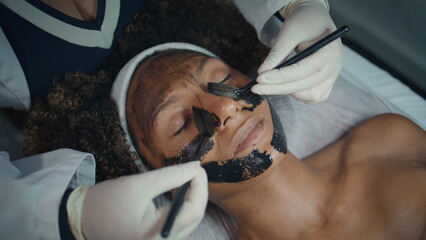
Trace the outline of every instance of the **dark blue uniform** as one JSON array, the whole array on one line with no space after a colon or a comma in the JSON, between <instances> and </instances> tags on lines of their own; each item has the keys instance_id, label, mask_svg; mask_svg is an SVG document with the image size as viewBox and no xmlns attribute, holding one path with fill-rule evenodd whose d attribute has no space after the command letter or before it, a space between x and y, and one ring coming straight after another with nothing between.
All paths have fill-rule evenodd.
<instances>
[{"instance_id":1,"label":"dark blue uniform","mask_svg":"<svg viewBox=\"0 0 426 240\"><path fill-rule=\"evenodd\" d=\"M53 88L53 79L60 79L67 73L75 71L96 72L102 63L116 48L117 39L124 35L124 28L133 22L133 16L144 4L146 0L98 0L97 16L95 22L82 21L69 16L53 8L39 0L0 0L0 24L14 51L22 67L27 80L31 96L45 95Z\"/></svg>"}]
</instances>

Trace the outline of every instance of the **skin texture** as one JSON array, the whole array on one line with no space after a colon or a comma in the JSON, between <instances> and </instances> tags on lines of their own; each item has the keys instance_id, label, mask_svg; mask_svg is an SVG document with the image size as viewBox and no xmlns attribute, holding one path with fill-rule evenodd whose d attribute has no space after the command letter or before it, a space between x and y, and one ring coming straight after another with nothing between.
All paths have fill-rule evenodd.
<instances>
[{"instance_id":1,"label":"skin texture","mask_svg":"<svg viewBox=\"0 0 426 240\"><path fill-rule=\"evenodd\" d=\"M271 145L274 128L268 103L264 101L252 111L243 110L245 102L211 94L206 89L207 82L220 81L230 73L234 74L230 83L239 87L251 80L218 60L206 58L196 54L182 51L170 53L161 53L143 62L135 72L129 91L127 103L129 122L137 148L156 169L165 165L163 157L176 156L184 146L198 135L193 122L184 123L192 113L188 109L195 105L215 114L222 121L213 137L214 147L200 159L203 164L229 165L228 159L245 157L246 162L256 160L250 156L254 149L270 154L272 162L264 171L244 181L232 182L209 182L209 199L222 208L234 218L239 226L238 239L425 239L426 220L426 132L406 118L393 113L377 116L362 123L341 139L302 161L296 158L291 152L286 153ZM241 128L242 124L252 117L261 119L263 129L257 138L243 151L236 153L233 138ZM150 98L153 106L170 99L178 99L159 112L156 118L145 112L145 120L152 119L152 128L143 130L138 124L140 105L134 102L144 100L147 106ZM170 87L162 89L163 96L154 91L144 96L136 93L140 86L163 85L168 83ZM145 139L148 134L153 143L149 147L137 139ZM174 135L183 125L187 126L178 135ZM150 71L157 68L162 71ZM200 70L199 65L205 66Z\"/></svg>"}]
</instances>

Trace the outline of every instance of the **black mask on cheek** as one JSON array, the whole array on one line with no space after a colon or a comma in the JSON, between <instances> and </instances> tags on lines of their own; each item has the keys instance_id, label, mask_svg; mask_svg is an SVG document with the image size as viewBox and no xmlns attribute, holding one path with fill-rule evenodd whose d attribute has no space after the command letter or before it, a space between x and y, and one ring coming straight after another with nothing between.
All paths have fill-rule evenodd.
<instances>
[{"instance_id":1,"label":"black mask on cheek","mask_svg":"<svg viewBox=\"0 0 426 240\"><path fill-rule=\"evenodd\" d=\"M261 174L269 168L272 164L273 160L270 154L260 153L257 149L252 151L252 153L245 157L241 158L231 159L226 161L222 163L218 162L210 162L202 166L206 170L209 182L220 183L224 182L229 183L241 182L247 180L251 179Z\"/></svg>"},{"instance_id":2,"label":"black mask on cheek","mask_svg":"<svg viewBox=\"0 0 426 240\"><path fill-rule=\"evenodd\" d=\"M285 133L277 113L271 104L268 102L269 104L274 130L272 139L271 144L274 148L276 150L284 154L286 154L288 150L287 147L287 142Z\"/></svg>"},{"instance_id":3,"label":"black mask on cheek","mask_svg":"<svg viewBox=\"0 0 426 240\"><path fill-rule=\"evenodd\" d=\"M192 141L187 145L186 145L182 148L177 156L167 157L164 158L163 162L165 166L180 164L199 159L193 159L197 146L198 141L201 136L199 135L197 138ZM214 148L214 143L215 142L210 139L209 139L204 146L204 148L200 151L202 151L201 156L202 157Z\"/></svg>"},{"instance_id":4,"label":"black mask on cheek","mask_svg":"<svg viewBox=\"0 0 426 240\"><path fill-rule=\"evenodd\" d=\"M258 149L254 149L248 156L242 158L232 159L222 162L210 162L202 166L206 170L209 182L220 183L233 183L246 181L260 175L268 169L272 165L273 159L271 155L265 152L261 153ZM287 146L285 134L278 116L274 108L270 105L272 121L273 121L274 129L271 144L277 152L285 154L287 153Z\"/></svg>"},{"instance_id":5,"label":"black mask on cheek","mask_svg":"<svg viewBox=\"0 0 426 240\"><path fill-rule=\"evenodd\" d=\"M263 96L255 94L251 92L248 92L243 96L241 100L242 100L247 104L250 106L245 106L241 109L243 110L247 110L253 112L255 108L259 106L265 99Z\"/></svg>"},{"instance_id":6,"label":"black mask on cheek","mask_svg":"<svg viewBox=\"0 0 426 240\"><path fill-rule=\"evenodd\" d=\"M201 166L206 170L209 182L220 183L231 183L242 182L253 178L258 176L264 172L272 165L273 159L271 155L265 152L261 153L258 149L254 149L249 155L242 158L239 158L227 160L222 163L220 162L210 162ZM285 154L287 151L285 137L282 136L277 129L274 129L274 133L272 138L271 143L275 150Z\"/></svg>"}]
</instances>

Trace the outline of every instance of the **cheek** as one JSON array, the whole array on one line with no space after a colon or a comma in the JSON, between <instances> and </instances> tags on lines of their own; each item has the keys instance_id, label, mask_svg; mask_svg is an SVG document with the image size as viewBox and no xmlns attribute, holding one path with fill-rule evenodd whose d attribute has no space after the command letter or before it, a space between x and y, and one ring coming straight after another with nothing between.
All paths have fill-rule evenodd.
<instances>
[{"instance_id":1,"label":"cheek","mask_svg":"<svg viewBox=\"0 0 426 240\"><path fill-rule=\"evenodd\" d=\"M263 101L264 103L265 97L264 97L250 92L244 96L241 100L244 101L245 105L242 109L243 110L251 111L252 112L262 104Z\"/></svg>"},{"instance_id":2,"label":"cheek","mask_svg":"<svg viewBox=\"0 0 426 240\"><path fill-rule=\"evenodd\" d=\"M193 156L195 156L195 152L198 146L198 143L199 135L196 139L192 140L189 144L185 145L179 150L176 153L163 158L163 162L165 166L180 164L190 161L195 160L200 160L198 159L193 159ZM211 139L209 139L204 146L204 147L201 151L201 160L206 155L213 149L215 144L214 143Z\"/></svg>"},{"instance_id":3,"label":"cheek","mask_svg":"<svg viewBox=\"0 0 426 240\"><path fill-rule=\"evenodd\" d=\"M162 159L160 156L158 156L160 155L151 150L154 148L148 148L141 144L137 147L138 149L138 153L140 154L144 161L146 163L151 167L155 169L157 169L163 167L164 167Z\"/></svg>"},{"instance_id":4,"label":"cheek","mask_svg":"<svg viewBox=\"0 0 426 240\"><path fill-rule=\"evenodd\" d=\"M273 163L273 159L271 155L265 152L260 152L257 149L252 151L252 153L247 156L242 158L238 158L227 160L223 162L210 162L202 165L205 170L206 170L209 182L218 183L233 183L242 182L256 177L260 175L268 169Z\"/></svg>"},{"instance_id":5,"label":"cheek","mask_svg":"<svg viewBox=\"0 0 426 240\"><path fill-rule=\"evenodd\" d=\"M266 120L265 123L267 127L265 127L271 131L266 135L270 136L269 140L255 149L247 156L240 158L229 159L224 161L213 161L202 164L207 173L209 182L212 183L237 183L246 181L255 178L260 175L261 175L271 167L277 154L286 154L287 152L286 138L276 113L269 108L269 105L266 101L258 107L255 114L261 114L265 116L272 116L271 118Z\"/></svg>"},{"instance_id":6,"label":"cheek","mask_svg":"<svg viewBox=\"0 0 426 240\"><path fill-rule=\"evenodd\" d=\"M180 164L190 161L192 156L193 156L196 149L196 146L194 142L190 142L190 143L182 147L177 153L168 155L168 157L164 157L163 160L164 165L167 166L173 165Z\"/></svg>"},{"instance_id":7,"label":"cheek","mask_svg":"<svg viewBox=\"0 0 426 240\"><path fill-rule=\"evenodd\" d=\"M286 154L287 152L287 145L286 138L283 132L282 132L275 128L271 142L272 147L277 151L281 153Z\"/></svg>"}]
</instances>

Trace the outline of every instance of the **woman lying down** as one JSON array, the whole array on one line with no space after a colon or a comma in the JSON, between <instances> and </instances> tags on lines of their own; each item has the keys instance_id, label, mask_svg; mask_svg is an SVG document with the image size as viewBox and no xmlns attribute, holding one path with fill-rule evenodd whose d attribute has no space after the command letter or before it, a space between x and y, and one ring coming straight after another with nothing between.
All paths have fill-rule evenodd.
<instances>
[{"instance_id":1,"label":"woman lying down","mask_svg":"<svg viewBox=\"0 0 426 240\"><path fill-rule=\"evenodd\" d=\"M193 160L197 140L200 136L192 112L193 107L206 110L215 120L215 130L202 153L201 162L207 173L209 181L209 199L230 214L239 226L238 239L345 239L349 237L355 239L425 239L426 232L426 132L404 117L392 114L380 115L364 122L342 139L300 162L286 147L286 139L277 117L266 98L249 93L249 97L237 100L210 91L207 86L209 82L231 85L239 88L250 82L249 78L206 51L193 45L176 43L159 45L141 53L128 63L121 72L114 85L112 94L117 103L122 123L138 153L153 169Z\"/></svg>"},{"instance_id":2,"label":"woman lying down","mask_svg":"<svg viewBox=\"0 0 426 240\"><path fill-rule=\"evenodd\" d=\"M297 159L287 147L285 135L277 116L266 98L250 93L239 101L207 89L210 82L231 85L238 88L252 81L247 76L232 68L209 52L197 46L184 43L159 44L142 52L128 62L120 72L113 86L112 95L118 107L119 117L129 144L133 146L144 163L152 168L157 168L191 161L200 135L192 111L193 107L207 111L215 121L215 130L202 152L200 161L207 173L209 181L209 199L228 213L236 222L239 228L237 239L426 239L426 133L409 119L398 115L386 114L374 117L362 123L341 139L303 160ZM125 144L123 137L117 144Z\"/></svg>"}]
</instances>

